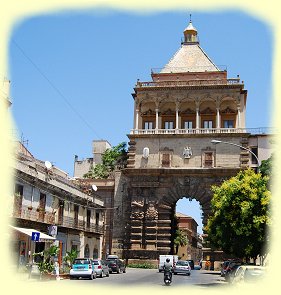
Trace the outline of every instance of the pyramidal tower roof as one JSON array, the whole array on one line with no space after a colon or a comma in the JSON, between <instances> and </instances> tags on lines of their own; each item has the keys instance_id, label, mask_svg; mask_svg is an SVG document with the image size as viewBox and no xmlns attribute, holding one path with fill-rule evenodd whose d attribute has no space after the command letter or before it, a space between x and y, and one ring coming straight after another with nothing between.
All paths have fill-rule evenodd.
<instances>
[{"instance_id":1,"label":"pyramidal tower roof","mask_svg":"<svg viewBox=\"0 0 281 295\"><path fill-rule=\"evenodd\" d=\"M170 60L164 67L159 73L175 73L198 72L209 72L220 71L219 69L212 61L199 45L199 40L197 35L197 31L190 20L189 24L183 33L184 35L184 40L181 44L181 46L179 49Z\"/></svg>"}]
</instances>

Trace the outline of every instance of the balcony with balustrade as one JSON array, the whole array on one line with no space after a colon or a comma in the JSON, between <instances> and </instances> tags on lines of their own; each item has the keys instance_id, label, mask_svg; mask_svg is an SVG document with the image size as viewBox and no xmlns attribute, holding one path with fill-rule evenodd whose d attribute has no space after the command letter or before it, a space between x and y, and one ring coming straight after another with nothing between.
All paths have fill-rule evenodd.
<instances>
[{"instance_id":1,"label":"balcony with balustrade","mask_svg":"<svg viewBox=\"0 0 281 295\"><path fill-rule=\"evenodd\" d=\"M55 212L50 212L40 209L29 206L20 206L19 204L15 204L13 209L12 216L13 218L17 218L30 221L39 222L47 224L57 225L62 227L69 228L101 234L103 234L104 230L103 226L98 225L82 220L71 217L65 216L61 216L58 218L56 218Z\"/></svg>"}]
</instances>

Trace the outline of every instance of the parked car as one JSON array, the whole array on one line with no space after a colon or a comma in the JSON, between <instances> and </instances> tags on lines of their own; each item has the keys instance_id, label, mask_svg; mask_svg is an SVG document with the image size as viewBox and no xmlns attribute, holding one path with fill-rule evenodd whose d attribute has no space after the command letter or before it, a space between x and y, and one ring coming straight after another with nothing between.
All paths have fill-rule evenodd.
<instances>
[{"instance_id":1,"label":"parked car","mask_svg":"<svg viewBox=\"0 0 281 295\"><path fill-rule=\"evenodd\" d=\"M126 267L124 262L120 259L107 259L106 262L107 266L108 264L109 269L109 273L114 273L112 272L121 273L125 273L126 271Z\"/></svg>"},{"instance_id":2,"label":"parked car","mask_svg":"<svg viewBox=\"0 0 281 295\"><path fill-rule=\"evenodd\" d=\"M242 283L252 283L263 278L266 274L266 268L262 266L248 265L240 265L235 272L232 282L233 283L237 284Z\"/></svg>"},{"instance_id":3,"label":"parked car","mask_svg":"<svg viewBox=\"0 0 281 295\"><path fill-rule=\"evenodd\" d=\"M98 277L102 278L104 276L109 277L109 268L107 264L104 260L98 259L93 259L93 262L95 266L95 270L97 274Z\"/></svg>"},{"instance_id":4,"label":"parked car","mask_svg":"<svg viewBox=\"0 0 281 295\"><path fill-rule=\"evenodd\" d=\"M178 260L175 265L174 270L173 268L174 275L181 274L179 273L185 274L189 276L190 276L191 271L191 267L189 263L189 261L185 260Z\"/></svg>"},{"instance_id":5,"label":"parked car","mask_svg":"<svg viewBox=\"0 0 281 295\"><path fill-rule=\"evenodd\" d=\"M238 267L239 266L242 264L241 261L237 260L232 260L234 261L230 261L225 270L225 280L228 281L230 279L230 275L233 274L233 273Z\"/></svg>"},{"instance_id":6,"label":"parked car","mask_svg":"<svg viewBox=\"0 0 281 295\"><path fill-rule=\"evenodd\" d=\"M89 258L77 258L79 259L75 259L71 267L70 274L70 279L74 279L75 278L79 279L80 277L85 278L90 278L91 280L95 279L97 275L94 264L93 260Z\"/></svg>"},{"instance_id":7,"label":"parked car","mask_svg":"<svg viewBox=\"0 0 281 295\"><path fill-rule=\"evenodd\" d=\"M234 278L235 273L238 267L240 267L241 264L239 264L241 263L232 265L226 270L225 275L225 279L227 282L232 283L232 282ZM229 266L231 264L230 262Z\"/></svg>"},{"instance_id":8,"label":"parked car","mask_svg":"<svg viewBox=\"0 0 281 295\"><path fill-rule=\"evenodd\" d=\"M221 276L224 277L226 273L226 272L230 271L232 266L236 264L240 264L241 266L241 261L236 259L231 259L224 261L221 266Z\"/></svg>"}]
</instances>

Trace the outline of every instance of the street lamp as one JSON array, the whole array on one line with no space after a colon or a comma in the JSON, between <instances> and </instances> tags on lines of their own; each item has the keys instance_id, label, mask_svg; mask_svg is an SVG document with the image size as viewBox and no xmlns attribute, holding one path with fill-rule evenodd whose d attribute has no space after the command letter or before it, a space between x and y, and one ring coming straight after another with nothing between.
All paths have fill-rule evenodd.
<instances>
[{"instance_id":1,"label":"street lamp","mask_svg":"<svg viewBox=\"0 0 281 295\"><path fill-rule=\"evenodd\" d=\"M216 144L222 143L236 146L249 152L256 158L258 165L257 169L259 170L260 162L260 161L255 153L254 153L249 149L237 144L230 142L223 141L217 140L211 140L211 143Z\"/></svg>"}]
</instances>

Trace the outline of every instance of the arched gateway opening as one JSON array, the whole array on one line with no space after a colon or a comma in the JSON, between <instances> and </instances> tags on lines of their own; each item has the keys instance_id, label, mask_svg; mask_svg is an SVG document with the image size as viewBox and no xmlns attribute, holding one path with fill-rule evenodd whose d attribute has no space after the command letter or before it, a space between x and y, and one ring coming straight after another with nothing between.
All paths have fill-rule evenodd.
<instances>
[{"instance_id":1,"label":"arched gateway opening","mask_svg":"<svg viewBox=\"0 0 281 295\"><path fill-rule=\"evenodd\" d=\"M115 196L115 204L118 208L118 212L114 218L113 249L112 253L118 254L122 257L129 260L157 260L160 254L173 254L173 230L175 227L175 210L177 201L188 195L199 202L203 211L202 216L203 225L207 224L207 219L211 212L210 203L212 195L211 190L211 186L221 184L223 180L237 173L237 169L215 169L189 169L188 174L186 169L124 169L117 178L117 190Z\"/></svg>"}]
</instances>

